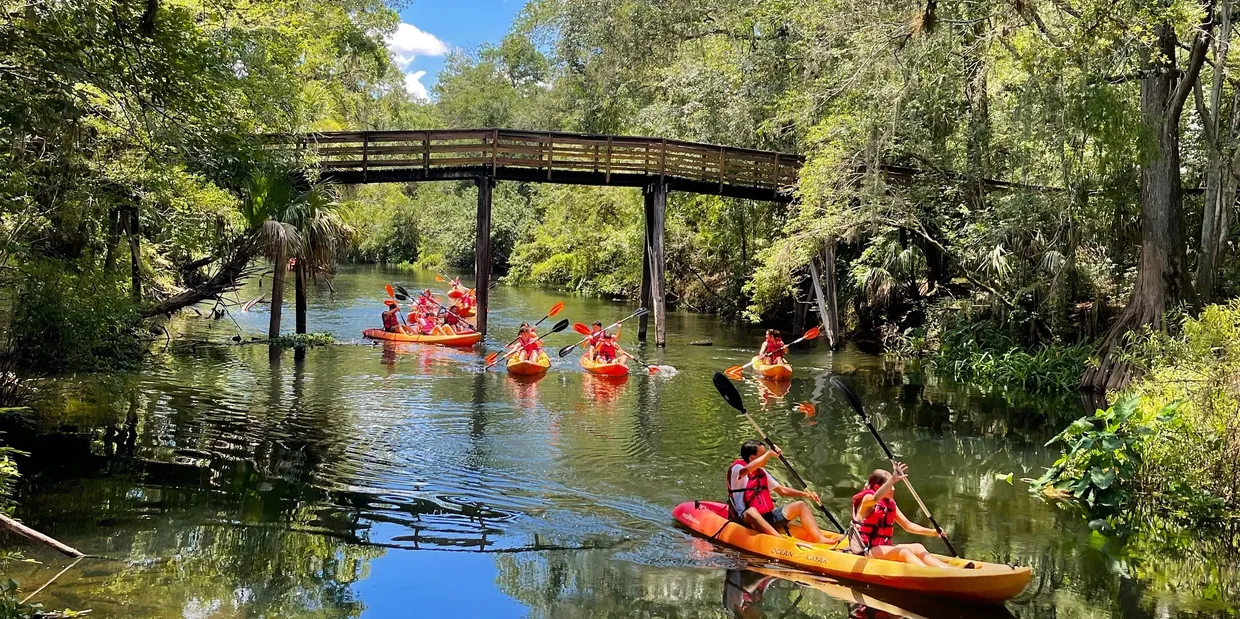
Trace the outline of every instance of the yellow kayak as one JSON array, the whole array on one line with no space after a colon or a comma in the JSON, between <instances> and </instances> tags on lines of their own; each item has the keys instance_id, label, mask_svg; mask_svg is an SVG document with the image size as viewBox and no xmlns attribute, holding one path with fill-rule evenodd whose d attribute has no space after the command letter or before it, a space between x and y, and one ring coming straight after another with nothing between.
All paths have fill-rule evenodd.
<instances>
[{"instance_id":1,"label":"yellow kayak","mask_svg":"<svg viewBox=\"0 0 1240 619\"><path fill-rule=\"evenodd\" d=\"M791 379L792 374L792 366L785 361L779 364L766 364L758 357L753 357L753 368L754 372L763 378L779 381Z\"/></svg>"},{"instance_id":2,"label":"yellow kayak","mask_svg":"<svg viewBox=\"0 0 1240 619\"><path fill-rule=\"evenodd\" d=\"M900 562L867 558L836 549L831 545L807 542L808 535L797 525L789 526L790 536L770 536L726 519L727 507L722 503L703 501L688 501L674 508L673 517L683 526L714 541L769 559L833 577L936 596L981 603L1000 604L1020 593L1032 578L1028 568L936 555L939 559L961 569L916 566ZM965 570L964 565L971 562L975 566Z\"/></svg>"},{"instance_id":3,"label":"yellow kayak","mask_svg":"<svg viewBox=\"0 0 1240 619\"><path fill-rule=\"evenodd\" d=\"M470 346L482 340L482 334L477 332L443 335L419 335L388 332L381 329L368 329L363 331L363 336L367 338L401 342L432 344L447 346Z\"/></svg>"},{"instance_id":4,"label":"yellow kayak","mask_svg":"<svg viewBox=\"0 0 1240 619\"><path fill-rule=\"evenodd\" d=\"M521 375L536 375L547 371L551 364L549 357L544 351L540 351L539 356L533 361L524 361L520 360L520 354L515 354L508 359L507 364L507 370L510 374Z\"/></svg>"}]
</instances>

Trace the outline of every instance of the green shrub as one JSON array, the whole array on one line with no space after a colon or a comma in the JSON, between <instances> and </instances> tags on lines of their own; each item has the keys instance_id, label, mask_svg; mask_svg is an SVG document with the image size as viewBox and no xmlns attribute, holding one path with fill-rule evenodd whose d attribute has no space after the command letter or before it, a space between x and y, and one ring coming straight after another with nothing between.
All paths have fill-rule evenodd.
<instances>
[{"instance_id":1,"label":"green shrub","mask_svg":"<svg viewBox=\"0 0 1240 619\"><path fill-rule=\"evenodd\" d=\"M284 348L299 348L332 345L335 341L334 336L328 332L314 332L316 333L298 334L288 334L282 335L274 340L273 343Z\"/></svg>"},{"instance_id":2,"label":"green shrub","mask_svg":"<svg viewBox=\"0 0 1240 619\"><path fill-rule=\"evenodd\" d=\"M10 334L13 357L22 367L35 371L58 372L135 366L140 359L143 349L137 338L141 320L137 304L131 300L127 286L121 278L95 270L80 272L62 263L49 261L24 266L15 301Z\"/></svg>"},{"instance_id":3,"label":"green shrub","mask_svg":"<svg viewBox=\"0 0 1240 619\"><path fill-rule=\"evenodd\" d=\"M1052 441L1064 443L1065 453L1032 488L1041 492L1050 487L1068 492L1067 498L1082 504L1091 515L1118 516L1121 521L1136 513L1153 514L1189 525L1240 513L1240 299L1227 305L1208 305L1198 317L1169 315L1167 323L1176 327L1172 333L1146 331L1130 349L1128 360L1144 372L1112 408L1078 420Z\"/></svg>"}]
</instances>

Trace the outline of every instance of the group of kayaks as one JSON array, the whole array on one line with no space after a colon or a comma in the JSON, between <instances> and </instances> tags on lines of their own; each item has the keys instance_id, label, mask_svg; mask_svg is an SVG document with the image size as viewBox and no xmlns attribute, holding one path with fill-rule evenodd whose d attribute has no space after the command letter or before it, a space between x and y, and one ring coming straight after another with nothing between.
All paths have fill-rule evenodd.
<instances>
[{"instance_id":1,"label":"group of kayaks","mask_svg":"<svg viewBox=\"0 0 1240 619\"><path fill-rule=\"evenodd\" d=\"M926 567L856 555L835 546L813 543L808 533L797 524L790 525L782 537L765 534L728 519L726 504L708 501L689 501L676 506L672 512L673 519L683 527L710 540L777 562L836 578L947 598L987 604L1000 604L1020 593L1032 578L1029 568L935 555L941 560L958 569ZM447 332L428 335L393 333L378 329L367 329L362 333L366 338L457 347L471 346L481 341L482 335L476 332L461 333ZM792 378L794 368L781 354L787 347L779 340L778 355L765 352L776 349L767 346L746 365L764 382L784 383ZM526 377L541 375L551 367L551 358L540 348L535 355L510 354L505 365L509 374ZM590 374L618 377L629 375L629 368L623 357L610 361L597 360L588 352L580 358L580 366ZM726 374L738 373L744 366L734 366Z\"/></svg>"}]
</instances>

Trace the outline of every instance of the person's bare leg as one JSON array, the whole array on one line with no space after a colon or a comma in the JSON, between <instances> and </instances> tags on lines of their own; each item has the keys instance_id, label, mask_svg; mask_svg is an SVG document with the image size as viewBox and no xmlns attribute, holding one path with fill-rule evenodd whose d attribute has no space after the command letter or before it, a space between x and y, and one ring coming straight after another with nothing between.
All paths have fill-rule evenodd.
<instances>
[{"instance_id":1,"label":"person's bare leg","mask_svg":"<svg viewBox=\"0 0 1240 619\"><path fill-rule=\"evenodd\" d=\"M840 536L836 535L832 537L828 537L820 528L813 513L808 504L802 501L796 501L785 507L783 512L786 519L790 522L799 518L800 524L807 530L817 543L824 544L831 544L839 541Z\"/></svg>"},{"instance_id":2,"label":"person's bare leg","mask_svg":"<svg viewBox=\"0 0 1240 619\"><path fill-rule=\"evenodd\" d=\"M873 558L885 560L896 561L919 566L927 566L915 553L907 548L900 546L878 546L870 549L868 555Z\"/></svg>"},{"instance_id":3,"label":"person's bare leg","mask_svg":"<svg viewBox=\"0 0 1240 619\"><path fill-rule=\"evenodd\" d=\"M924 563L928 566L946 568L952 568L953 566L933 556L922 544L916 543L900 545L906 548L920 559Z\"/></svg>"},{"instance_id":4,"label":"person's bare leg","mask_svg":"<svg viewBox=\"0 0 1240 619\"><path fill-rule=\"evenodd\" d=\"M765 520L757 510L753 508L749 508L744 512L743 517L747 525L769 535L778 536L779 534L770 523Z\"/></svg>"}]
</instances>

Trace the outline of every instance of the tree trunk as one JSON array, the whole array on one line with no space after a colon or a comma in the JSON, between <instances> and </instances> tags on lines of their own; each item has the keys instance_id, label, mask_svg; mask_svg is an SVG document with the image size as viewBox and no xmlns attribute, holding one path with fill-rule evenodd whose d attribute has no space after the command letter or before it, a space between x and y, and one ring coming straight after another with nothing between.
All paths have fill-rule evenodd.
<instances>
[{"instance_id":1,"label":"tree trunk","mask_svg":"<svg viewBox=\"0 0 1240 619\"><path fill-rule=\"evenodd\" d=\"M306 275L307 269L302 260L298 259L295 266L295 290L296 324L296 334L307 334L307 286Z\"/></svg>"},{"instance_id":2,"label":"tree trunk","mask_svg":"<svg viewBox=\"0 0 1240 619\"><path fill-rule=\"evenodd\" d=\"M138 212L136 207L121 215L125 222L127 235L129 242L131 257L131 276L132 296L135 301L141 301L142 297L141 278L141 260L139 234Z\"/></svg>"},{"instance_id":3,"label":"tree trunk","mask_svg":"<svg viewBox=\"0 0 1240 619\"><path fill-rule=\"evenodd\" d=\"M1229 127L1224 127L1222 122L1223 112L1222 105L1230 34L1232 29L1231 14L1232 2L1222 2L1220 9L1220 31L1213 44L1213 76L1209 107L1207 109L1198 81L1194 91L1203 125L1209 156L1199 253L1194 288L1201 303L1208 303L1212 297L1217 269L1220 265L1221 250L1227 237L1230 211L1235 202L1237 187L1237 165L1240 161L1240 152L1234 149L1240 107L1234 99L1231 104ZM1240 96L1240 88L1235 93Z\"/></svg>"},{"instance_id":4,"label":"tree trunk","mask_svg":"<svg viewBox=\"0 0 1240 619\"><path fill-rule=\"evenodd\" d=\"M285 276L287 268L287 255L282 246L277 248L274 258L271 301L270 306L269 339L274 339L280 337L282 307L285 285Z\"/></svg>"},{"instance_id":5,"label":"tree trunk","mask_svg":"<svg viewBox=\"0 0 1240 619\"><path fill-rule=\"evenodd\" d=\"M1143 158L1140 177L1142 230L1142 242L1136 282L1127 306L1105 336L1099 349L1100 366L1087 369L1082 378L1081 387L1108 390L1122 389L1131 378L1132 367L1114 354L1121 352L1128 334L1149 325L1162 330L1164 312L1185 298L1185 247L1183 241L1179 138L1179 122L1185 93L1176 87L1179 72L1175 66L1176 38L1173 25L1164 23L1155 28L1160 50L1170 65L1141 80L1140 104L1144 122L1157 135L1157 150ZM1192 59L1183 79L1195 81L1201 65L1194 70ZM1198 54L1194 44L1194 57Z\"/></svg>"},{"instance_id":6,"label":"tree trunk","mask_svg":"<svg viewBox=\"0 0 1240 619\"><path fill-rule=\"evenodd\" d=\"M969 113L966 141L967 145L967 154L968 196L974 206L979 208L983 205L984 197L983 181L987 173L987 156L989 149L990 125L989 120L987 67L985 61L985 33L983 27L985 20L974 14L975 26L965 35L964 70L965 75L964 94Z\"/></svg>"}]
</instances>

